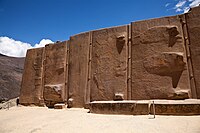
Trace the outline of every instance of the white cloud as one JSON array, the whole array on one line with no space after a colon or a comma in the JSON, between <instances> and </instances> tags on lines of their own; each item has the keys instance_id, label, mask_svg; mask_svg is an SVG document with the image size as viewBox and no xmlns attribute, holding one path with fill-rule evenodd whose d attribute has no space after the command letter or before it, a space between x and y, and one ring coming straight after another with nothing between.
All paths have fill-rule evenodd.
<instances>
[{"instance_id":1,"label":"white cloud","mask_svg":"<svg viewBox=\"0 0 200 133\"><path fill-rule=\"evenodd\" d=\"M39 44L35 44L34 46L31 46L31 44L22 42L21 41L17 41L11 38L7 37L0 37L0 53L4 55L15 57L25 57L26 55L26 53L27 49L34 48L43 47L46 45L44 44L54 43L50 40L48 39L42 39Z\"/></svg>"},{"instance_id":2,"label":"white cloud","mask_svg":"<svg viewBox=\"0 0 200 133\"><path fill-rule=\"evenodd\" d=\"M177 12L181 12L183 10L181 8L177 8L176 11Z\"/></svg>"},{"instance_id":3,"label":"white cloud","mask_svg":"<svg viewBox=\"0 0 200 133\"><path fill-rule=\"evenodd\" d=\"M167 3L166 2L165 7L167 7L171 4L169 3Z\"/></svg>"},{"instance_id":4,"label":"white cloud","mask_svg":"<svg viewBox=\"0 0 200 133\"><path fill-rule=\"evenodd\" d=\"M173 9L175 9L176 12L184 12L184 13L188 12L190 8L198 6L200 4L200 0L179 0L176 4Z\"/></svg>"},{"instance_id":5,"label":"white cloud","mask_svg":"<svg viewBox=\"0 0 200 133\"><path fill-rule=\"evenodd\" d=\"M42 39L39 44L35 44L34 48L35 46L35 48L42 47L43 47L47 44L53 43L51 40L47 39Z\"/></svg>"},{"instance_id":6,"label":"white cloud","mask_svg":"<svg viewBox=\"0 0 200 133\"><path fill-rule=\"evenodd\" d=\"M199 5L200 4L200 0L190 0L191 4L188 6L193 7L195 7Z\"/></svg>"},{"instance_id":7,"label":"white cloud","mask_svg":"<svg viewBox=\"0 0 200 133\"><path fill-rule=\"evenodd\" d=\"M180 8L184 6L186 2L186 0L182 0L178 2L175 6L176 8Z\"/></svg>"},{"instance_id":8,"label":"white cloud","mask_svg":"<svg viewBox=\"0 0 200 133\"><path fill-rule=\"evenodd\" d=\"M177 12L181 12L185 10L183 9L187 1L188 0L179 0L177 4L176 4L174 8L176 11Z\"/></svg>"},{"instance_id":9,"label":"white cloud","mask_svg":"<svg viewBox=\"0 0 200 133\"><path fill-rule=\"evenodd\" d=\"M179 8L184 6L187 1L185 0L181 0L176 4L176 8Z\"/></svg>"}]
</instances>

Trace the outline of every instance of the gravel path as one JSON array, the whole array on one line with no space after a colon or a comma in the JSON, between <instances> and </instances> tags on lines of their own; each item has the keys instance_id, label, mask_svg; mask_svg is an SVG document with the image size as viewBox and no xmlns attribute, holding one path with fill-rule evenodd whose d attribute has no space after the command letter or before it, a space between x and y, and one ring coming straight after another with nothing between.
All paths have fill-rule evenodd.
<instances>
[{"instance_id":1,"label":"gravel path","mask_svg":"<svg viewBox=\"0 0 200 133\"><path fill-rule=\"evenodd\" d=\"M64 109L60 110L50 109L42 107L13 107L8 110L0 110L0 133L200 133L200 116L158 116L154 119L149 119L153 116L146 116L116 115L103 115L87 113L89 110L81 109Z\"/></svg>"}]
</instances>

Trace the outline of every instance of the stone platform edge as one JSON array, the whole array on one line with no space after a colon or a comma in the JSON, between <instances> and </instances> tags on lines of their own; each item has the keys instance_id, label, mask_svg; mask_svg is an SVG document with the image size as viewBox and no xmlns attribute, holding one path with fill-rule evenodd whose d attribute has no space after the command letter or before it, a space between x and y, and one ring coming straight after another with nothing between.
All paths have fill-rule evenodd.
<instances>
[{"instance_id":1,"label":"stone platform edge","mask_svg":"<svg viewBox=\"0 0 200 133\"><path fill-rule=\"evenodd\" d=\"M94 101L89 103L89 108L91 113L102 114L114 114L133 115L150 115L148 114L155 115L200 115L200 100L196 99L189 99L185 100L142 100L132 101L134 100L126 101Z\"/></svg>"}]
</instances>

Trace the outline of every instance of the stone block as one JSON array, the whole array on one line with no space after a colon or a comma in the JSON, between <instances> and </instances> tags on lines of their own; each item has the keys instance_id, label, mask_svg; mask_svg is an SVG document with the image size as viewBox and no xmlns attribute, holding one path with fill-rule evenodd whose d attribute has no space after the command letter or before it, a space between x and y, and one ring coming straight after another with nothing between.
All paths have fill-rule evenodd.
<instances>
[{"instance_id":1,"label":"stone block","mask_svg":"<svg viewBox=\"0 0 200 133\"><path fill-rule=\"evenodd\" d=\"M193 76L191 73L190 78L190 80L194 80L194 89L195 89L193 93L196 93L198 99L199 97L200 99L200 53L200 38L199 40L200 32L200 6L198 7L192 8L190 12L187 14L186 15L187 28L189 37L187 41L189 41L190 54L188 55L191 55L191 58L188 59L191 60L192 64L192 67L194 69L190 71L193 71Z\"/></svg>"},{"instance_id":2,"label":"stone block","mask_svg":"<svg viewBox=\"0 0 200 133\"><path fill-rule=\"evenodd\" d=\"M163 100L163 101L161 100L155 101L155 114L158 115L199 115L200 113L200 101L198 100L192 99L190 100ZM150 113L151 114L153 114L153 106L151 106Z\"/></svg>"},{"instance_id":3,"label":"stone block","mask_svg":"<svg viewBox=\"0 0 200 133\"><path fill-rule=\"evenodd\" d=\"M127 39L128 41L127 32L127 26L118 26L120 27L116 27L98 30L97 31L93 31L92 40L92 56L91 77L91 82L90 86L91 90L91 101L108 100L113 100L113 96L118 92L124 94L124 99L128 98L127 97Z\"/></svg>"},{"instance_id":4,"label":"stone block","mask_svg":"<svg viewBox=\"0 0 200 133\"><path fill-rule=\"evenodd\" d=\"M104 114L114 114L133 115L150 115L148 114L154 115L154 109L155 111L155 115L199 115L200 113L200 100L192 99L191 100L145 100L141 100L133 101L135 100L123 101L95 101L90 103L90 111L91 113ZM153 106L153 101L154 101L154 105Z\"/></svg>"},{"instance_id":5,"label":"stone block","mask_svg":"<svg viewBox=\"0 0 200 133\"><path fill-rule=\"evenodd\" d=\"M187 60L184 49L184 42L182 34L182 26L179 19L175 17L168 17L156 19L147 20L136 22L131 23L132 31L132 43L131 54L132 52L131 58L132 62L131 66L132 70L131 69L132 87L132 100L153 99L166 99L176 88L180 88L183 90L189 90L189 83L187 65Z\"/></svg>"},{"instance_id":6,"label":"stone block","mask_svg":"<svg viewBox=\"0 0 200 133\"><path fill-rule=\"evenodd\" d=\"M170 94L168 98L166 99L176 100L180 100L189 99L189 92L187 91L182 90L178 90L178 91L173 92L175 93Z\"/></svg>"},{"instance_id":7,"label":"stone block","mask_svg":"<svg viewBox=\"0 0 200 133\"><path fill-rule=\"evenodd\" d=\"M45 46L45 53L44 72L44 94L43 92L45 102L48 107L53 107L55 103L66 102L67 92L66 94L67 89L65 83L66 85L66 67L67 47L67 43L66 41L64 42L59 42L54 44L50 44Z\"/></svg>"},{"instance_id":8,"label":"stone block","mask_svg":"<svg viewBox=\"0 0 200 133\"><path fill-rule=\"evenodd\" d=\"M54 109L62 109L66 108L66 105L64 104L59 103L54 105Z\"/></svg>"},{"instance_id":9,"label":"stone block","mask_svg":"<svg viewBox=\"0 0 200 133\"><path fill-rule=\"evenodd\" d=\"M75 101L71 98L69 98L67 104L69 105L66 107L71 108L73 107L73 101Z\"/></svg>"},{"instance_id":10,"label":"stone block","mask_svg":"<svg viewBox=\"0 0 200 133\"><path fill-rule=\"evenodd\" d=\"M29 49L27 52L24 67L25 65L24 69L21 86L20 95L19 100L20 104L25 105L29 105L33 104L35 105L42 106L44 105L43 92L43 68L44 52L44 48L38 48L34 49Z\"/></svg>"},{"instance_id":11,"label":"stone block","mask_svg":"<svg viewBox=\"0 0 200 133\"><path fill-rule=\"evenodd\" d=\"M88 66L89 58L89 48L90 44L89 39L89 32L84 33L80 34L70 37L69 54L70 54L69 61L69 98L73 99L73 107L83 107L86 101L86 96L88 93L88 89L87 91L88 85L88 72L89 64Z\"/></svg>"},{"instance_id":12,"label":"stone block","mask_svg":"<svg viewBox=\"0 0 200 133\"><path fill-rule=\"evenodd\" d=\"M90 103L90 111L91 113L104 114L115 114L132 115L147 115L149 114L148 103L149 102L138 101L140 102L134 101L95 101Z\"/></svg>"},{"instance_id":13,"label":"stone block","mask_svg":"<svg viewBox=\"0 0 200 133\"><path fill-rule=\"evenodd\" d=\"M115 93L114 98L115 101L120 101L124 100L124 95L121 93Z\"/></svg>"},{"instance_id":14,"label":"stone block","mask_svg":"<svg viewBox=\"0 0 200 133\"><path fill-rule=\"evenodd\" d=\"M45 88L44 93L47 95L44 96L45 100L61 102L63 101L61 98L63 94L63 90L65 89L64 86L65 88L64 84L59 84L55 85L45 85Z\"/></svg>"}]
</instances>

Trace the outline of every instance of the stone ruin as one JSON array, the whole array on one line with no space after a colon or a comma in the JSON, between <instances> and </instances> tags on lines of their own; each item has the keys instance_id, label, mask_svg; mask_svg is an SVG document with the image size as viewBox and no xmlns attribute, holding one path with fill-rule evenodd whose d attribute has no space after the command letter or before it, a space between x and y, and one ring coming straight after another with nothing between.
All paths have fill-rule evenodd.
<instances>
[{"instance_id":1,"label":"stone ruin","mask_svg":"<svg viewBox=\"0 0 200 133\"><path fill-rule=\"evenodd\" d=\"M32 105L53 107L57 103L62 103L66 104L70 107L87 107L93 101L108 101L139 100L147 100L158 99L169 100L200 99L200 11L200 7L195 7L187 13L175 16L166 17L134 22L127 25L96 30L78 34L70 37L69 40L53 44L49 44L42 48L31 49L27 51L20 95L20 103L24 105Z\"/></svg>"}]
</instances>

